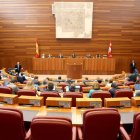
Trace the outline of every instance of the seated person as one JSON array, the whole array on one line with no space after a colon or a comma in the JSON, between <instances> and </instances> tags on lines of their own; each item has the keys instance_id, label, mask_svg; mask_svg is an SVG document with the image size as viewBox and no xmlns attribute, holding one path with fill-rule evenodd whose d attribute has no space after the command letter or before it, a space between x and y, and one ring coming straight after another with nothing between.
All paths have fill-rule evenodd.
<instances>
[{"instance_id":1,"label":"seated person","mask_svg":"<svg viewBox=\"0 0 140 140\"><path fill-rule=\"evenodd\" d=\"M138 69L135 68L133 73L138 74L139 72L138 73Z\"/></svg>"},{"instance_id":2,"label":"seated person","mask_svg":"<svg viewBox=\"0 0 140 140\"><path fill-rule=\"evenodd\" d=\"M87 54L86 57L87 58L92 58L91 54Z\"/></svg>"},{"instance_id":3,"label":"seated person","mask_svg":"<svg viewBox=\"0 0 140 140\"><path fill-rule=\"evenodd\" d=\"M72 53L71 57L74 58L76 58L76 54L74 53Z\"/></svg>"},{"instance_id":4,"label":"seated person","mask_svg":"<svg viewBox=\"0 0 140 140\"><path fill-rule=\"evenodd\" d=\"M17 82L20 82L21 84L25 83L23 82L27 80L26 79L24 75L23 74L22 72L20 76L18 74L17 78Z\"/></svg>"},{"instance_id":5,"label":"seated person","mask_svg":"<svg viewBox=\"0 0 140 140\"><path fill-rule=\"evenodd\" d=\"M70 85L76 81L70 78L68 78L66 82Z\"/></svg>"},{"instance_id":6,"label":"seated person","mask_svg":"<svg viewBox=\"0 0 140 140\"><path fill-rule=\"evenodd\" d=\"M83 81L84 85L87 86L86 82L90 82L92 81L87 78L89 77L85 77L85 79Z\"/></svg>"},{"instance_id":7,"label":"seated person","mask_svg":"<svg viewBox=\"0 0 140 140\"><path fill-rule=\"evenodd\" d=\"M32 81L28 81L25 86L25 87L22 88L25 90L36 90L34 86Z\"/></svg>"},{"instance_id":8,"label":"seated person","mask_svg":"<svg viewBox=\"0 0 140 140\"><path fill-rule=\"evenodd\" d=\"M136 82L136 84L140 84L140 75L137 75L136 80L135 84Z\"/></svg>"},{"instance_id":9,"label":"seated person","mask_svg":"<svg viewBox=\"0 0 140 140\"><path fill-rule=\"evenodd\" d=\"M54 83L48 83L48 87L47 87L46 91L57 92L55 89Z\"/></svg>"},{"instance_id":10,"label":"seated person","mask_svg":"<svg viewBox=\"0 0 140 140\"><path fill-rule=\"evenodd\" d=\"M66 87L66 92L75 92L75 88L76 90L75 85L71 84L73 85L67 86Z\"/></svg>"},{"instance_id":11,"label":"seated person","mask_svg":"<svg viewBox=\"0 0 140 140\"><path fill-rule=\"evenodd\" d=\"M139 97L140 95L140 90L136 90L134 93L134 97Z\"/></svg>"},{"instance_id":12,"label":"seated person","mask_svg":"<svg viewBox=\"0 0 140 140\"><path fill-rule=\"evenodd\" d=\"M19 89L18 88L15 83L17 82L17 81L13 79L8 83L7 87L10 87L12 89L12 93L15 94L16 94Z\"/></svg>"},{"instance_id":13,"label":"seated person","mask_svg":"<svg viewBox=\"0 0 140 140\"><path fill-rule=\"evenodd\" d=\"M89 92L87 96L88 98L92 98L91 97L94 92L102 91L100 88L100 86L98 82L94 82L94 83L91 90Z\"/></svg>"},{"instance_id":14,"label":"seated person","mask_svg":"<svg viewBox=\"0 0 140 140\"><path fill-rule=\"evenodd\" d=\"M38 75L37 77L36 75L32 81L32 83L36 85L40 85L40 83L38 79Z\"/></svg>"},{"instance_id":15,"label":"seated person","mask_svg":"<svg viewBox=\"0 0 140 140\"><path fill-rule=\"evenodd\" d=\"M131 81L136 82L136 77L139 75L137 73L133 73L128 76L128 81Z\"/></svg>"},{"instance_id":16,"label":"seated person","mask_svg":"<svg viewBox=\"0 0 140 140\"><path fill-rule=\"evenodd\" d=\"M50 54L48 54L48 58L51 58L53 56Z\"/></svg>"},{"instance_id":17,"label":"seated person","mask_svg":"<svg viewBox=\"0 0 140 140\"><path fill-rule=\"evenodd\" d=\"M111 85L113 81L113 79L105 79L106 86L111 87Z\"/></svg>"},{"instance_id":18,"label":"seated person","mask_svg":"<svg viewBox=\"0 0 140 140\"><path fill-rule=\"evenodd\" d=\"M59 82L65 82L65 80L63 80L61 76L57 76L59 77L55 80L53 81L61 83Z\"/></svg>"},{"instance_id":19,"label":"seated person","mask_svg":"<svg viewBox=\"0 0 140 140\"><path fill-rule=\"evenodd\" d=\"M60 53L58 57L59 58L63 58L63 55Z\"/></svg>"},{"instance_id":20,"label":"seated person","mask_svg":"<svg viewBox=\"0 0 140 140\"><path fill-rule=\"evenodd\" d=\"M111 89L109 89L109 91L112 97L115 97L115 91L119 89L117 83L115 82L114 81L111 85Z\"/></svg>"},{"instance_id":21,"label":"seated person","mask_svg":"<svg viewBox=\"0 0 140 140\"><path fill-rule=\"evenodd\" d=\"M140 83L135 83L134 86L134 91L135 89L134 94L135 97L140 96Z\"/></svg>"},{"instance_id":22,"label":"seated person","mask_svg":"<svg viewBox=\"0 0 140 140\"><path fill-rule=\"evenodd\" d=\"M102 79L98 77L97 80L100 85L103 81Z\"/></svg>"}]
</instances>

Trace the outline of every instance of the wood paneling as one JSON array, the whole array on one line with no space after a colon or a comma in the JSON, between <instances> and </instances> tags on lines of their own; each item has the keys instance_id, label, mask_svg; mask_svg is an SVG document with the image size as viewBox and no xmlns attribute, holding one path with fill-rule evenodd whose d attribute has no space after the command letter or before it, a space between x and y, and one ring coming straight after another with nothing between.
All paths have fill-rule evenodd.
<instances>
[{"instance_id":1,"label":"wood paneling","mask_svg":"<svg viewBox=\"0 0 140 140\"><path fill-rule=\"evenodd\" d=\"M68 70L68 65L77 65L79 67L81 64L82 66L82 74L114 74L115 72L115 59L104 59L100 58L96 59L92 58L33 58L33 72L37 74L67 74ZM74 67L73 69L75 69ZM80 71L79 72L80 74Z\"/></svg>"},{"instance_id":2,"label":"wood paneling","mask_svg":"<svg viewBox=\"0 0 140 140\"><path fill-rule=\"evenodd\" d=\"M122 70L129 71L129 66L130 60L134 58L138 65L138 69L140 70L139 58L140 48L140 0L82 0L68 0L73 2L82 1L94 1L93 18L93 39L55 39L55 19L51 12L51 4L55 1L53 0L0 0L0 63L0 67L12 67L15 65L16 61L20 61L23 67L31 72L32 72L32 59L35 55L35 43L37 38L41 54L43 53L47 54L50 53L54 56L58 56L59 53L62 53L66 56L70 56L71 53L74 52L79 56L84 56L89 53L93 55L100 54L107 54L107 52L110 40L112 41L112 48L113 56L116 60L116 73L120 73ZM54 0L57 2L62 0Z\"/></svg>"}]
</instances>

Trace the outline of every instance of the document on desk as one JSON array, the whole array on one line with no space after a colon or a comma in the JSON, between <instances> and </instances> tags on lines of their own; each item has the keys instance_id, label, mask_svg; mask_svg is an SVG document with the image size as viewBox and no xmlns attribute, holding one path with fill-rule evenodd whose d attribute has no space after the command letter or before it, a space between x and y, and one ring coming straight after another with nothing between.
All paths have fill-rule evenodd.
<instances>
[{"instance_id":1,"label":"document on desk","mask_svg":"<svg viewBox=\"0 0 140 140\"><path fill-rule=\"evenodd\" d=\"M133 117L135 113L136 112L120 112L121 118L121 122L124 124L129 124L133 123Z\"/></svg>"},{"instance_id":2,"label":"document on desk","mask_svg":"<svg viewBox=\"0 0 140 140\"><path fill-rule=\"evenodd\" d=\"M23 114L23 118L25 122L26 121L31 122L33 118L33 117L37 116L37 115L39 111L33 110L21 110Z\"/></svg>"}]
</instances>

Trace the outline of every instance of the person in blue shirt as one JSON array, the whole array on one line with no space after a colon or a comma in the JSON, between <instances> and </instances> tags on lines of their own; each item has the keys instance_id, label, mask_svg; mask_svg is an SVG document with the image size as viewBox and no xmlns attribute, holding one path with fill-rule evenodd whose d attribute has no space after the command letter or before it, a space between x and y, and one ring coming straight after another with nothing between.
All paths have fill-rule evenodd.
<instances>
[{"instance_id":1,"label":"person in blue shirt","mask_svg":"<svg viewBox=\"0 0 140 140\"><path fill-rule=\"evenodd\" d=\"M100 86L98 82L95 82L92 87L92 88L89 92L87 96L88 98L92 98L91 97L94 92L102 91L100 88Z\"/></svg>"}]
</instances>

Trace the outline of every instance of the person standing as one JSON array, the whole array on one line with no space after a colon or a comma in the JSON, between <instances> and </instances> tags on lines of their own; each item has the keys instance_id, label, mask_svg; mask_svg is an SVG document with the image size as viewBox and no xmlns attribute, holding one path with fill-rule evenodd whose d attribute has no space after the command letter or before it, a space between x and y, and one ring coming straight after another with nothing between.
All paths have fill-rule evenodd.
<instances>
[{"instance_id":1,"label":"person standing","mask_svg":"<svg viewBox=\"0 0 140 140\"><path fill-rule=\"evenodd\" d=\"M134 60L132 60L132 62L130 64L130 71L131 73L135 73L136 68L136 64Z\"/></svg>"},{"instance_id":2,"label":"person standing","mask_svg":"<svg viewBox=\"0 0 140 140\"><path fill-rule=\"evenodd\" d=\"M17 61L17 63L14 68L15 68L15 72L19 74L21 72L21 68L22 68L19 61L18 63Z\"/></svg>"}]
</instances>

